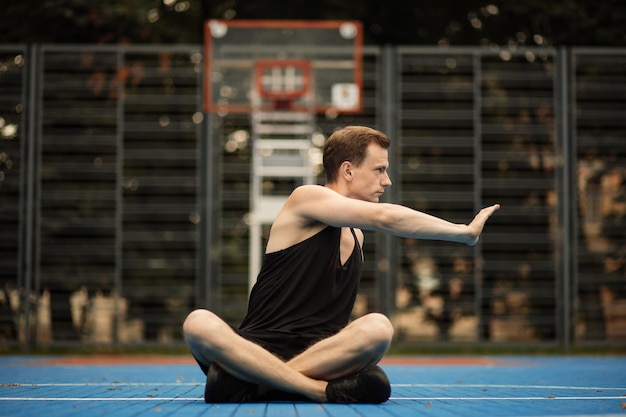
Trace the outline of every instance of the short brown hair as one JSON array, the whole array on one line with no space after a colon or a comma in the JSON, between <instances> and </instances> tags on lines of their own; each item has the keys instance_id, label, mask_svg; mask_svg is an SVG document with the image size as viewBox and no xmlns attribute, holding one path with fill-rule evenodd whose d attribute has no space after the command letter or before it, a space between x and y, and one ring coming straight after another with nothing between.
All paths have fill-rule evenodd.
<instances>
[{"instance_id":1,"label":"short brown hair","mask_svg":"<svg viewBox=\"0 0 626 417\"><path fill-rule=\"evenodd\" d=\"M365 158L367 149L371 143L375 143L385 149L390 148L390 140L384 133L368 127L360 126L348 126L334 132L328 139L324 148L323 159L323 165L326 172L327 179L327 183L332 183L336 182L338 175L338 170L343 162L348 161L357 166L361 164Z\"/></svg>"}]
</instances>

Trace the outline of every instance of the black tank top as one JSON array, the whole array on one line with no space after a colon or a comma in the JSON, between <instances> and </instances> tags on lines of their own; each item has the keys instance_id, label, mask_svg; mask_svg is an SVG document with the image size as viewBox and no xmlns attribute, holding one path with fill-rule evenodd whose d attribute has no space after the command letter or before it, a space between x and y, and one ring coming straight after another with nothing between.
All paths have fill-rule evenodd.
<instances>
[{"instance_id":1,"label":"black tank top","mask_svg":"<svg viewBox=\"0 0 626 417\"><path fill-rule=\"evenodd\" d=\"M347 261L342 266L340 254L341 229L329 226L315 235L299 243L280 251L265 254L262 267L249 299L248 312L238 330L243 336L255 341L274 353L287 360L304 350L313 343L337 332L347 325L356 297L363 264L362 251L353 229L351 230L355 243L353 252Z\"/></svg>"}]
</instances>

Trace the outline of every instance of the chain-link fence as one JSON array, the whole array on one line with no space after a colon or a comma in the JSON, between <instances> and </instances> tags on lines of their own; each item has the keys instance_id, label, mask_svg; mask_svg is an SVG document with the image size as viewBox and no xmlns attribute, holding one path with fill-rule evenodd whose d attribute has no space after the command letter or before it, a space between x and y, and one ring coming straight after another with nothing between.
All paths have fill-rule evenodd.
<instances>
[{"instance_id":1,"label":"chain-link fence","mask_svg":"<svg viewBox=\"0 0 626 417\"><path fill-rule=\"evenodd\" d=\"M467 222L479 208L499 201L503 208L491 220L479 245L472 248L440 242L407 240L366 232L364 276L354 315L380 310L392 316L399 344L550 345L563 347L626 343L626 144L626 49L519 49L366 47L364 57L364 111L356 116L317 115L318 136L328 136L336 127L359 123L384 130L393 138L390 173L394 184L385 198L458 222ZM49 345L90 344L116 345L181 344L180 324L189 310L199 306L212 308L235 326L244 315L248 292L248 220L251 165L250 122L247 115L202 113L202 46L3 45L0 49L0 338L5 345L26 348Z\"/></svg>"}]
</instances>

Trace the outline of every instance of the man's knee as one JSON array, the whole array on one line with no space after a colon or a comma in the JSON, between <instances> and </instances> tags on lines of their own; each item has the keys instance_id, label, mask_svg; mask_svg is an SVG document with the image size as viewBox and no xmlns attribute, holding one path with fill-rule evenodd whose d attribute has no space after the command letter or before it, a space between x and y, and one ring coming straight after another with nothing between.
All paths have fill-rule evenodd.
<instances>
[{"instance_id":1,"label":"man's knee","mask_svg":"<svg viewBox=\"0 0 626 417\"><path fill-rule=\"evenodd\" d=\"M371 313L364 317L363 327L362 328L371 343L386 350L393 338L394 330L391 322L385 315L377 313Z\"/></svg>"},{"instance_id":2,"label":"man's knee","mask_svg":"<svg viewBox=\"0 0 626 417\"><path fill-rule=\"evenodd\" d=\"M392 324L388 317L382 314L377 313L370 314L372 322L372 331L376 333L380 339L385 340L391 341L393 337L394 333L394 329Z\"/></svg>"},{"instance_id":3,"label":"man's knee","mask_svg":"<svg viewBox=\"0 0 626 417\"><path fill-rule=\"evenodd\" d=\"M191 312L186 318L183 323L183 334L187 340L196 340L203 339L208 335L212 335L219 334L225 326L224 322L216 315L208 310L202 309L198 309Z\"/></svg>"}]
</instances>

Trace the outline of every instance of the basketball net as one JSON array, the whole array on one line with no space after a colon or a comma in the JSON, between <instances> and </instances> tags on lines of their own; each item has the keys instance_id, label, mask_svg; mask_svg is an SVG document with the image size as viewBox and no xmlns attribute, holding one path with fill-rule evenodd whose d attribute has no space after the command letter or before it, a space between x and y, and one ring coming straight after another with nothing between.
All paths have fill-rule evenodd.
<instances>
[{"instance_id":1,"label":"basketball net","mask_svg":"<svg viewBox=\"0 0 626 417\"><path fill-rule=\"evenodd\" d=\"M260 60L256 62L255 73L255 84L256 97L253 97L253 103L257 105L256 107L264 107L269 104L274 111L291 111L298 110L294 104L294 102L310 99L311 90L311 69L309 61L303 60ZM304 107L309 108L310 102L305 105L300 107L300 111ZM254 98L258 102L254 103Z\"/></svg>"}]
</instances>

